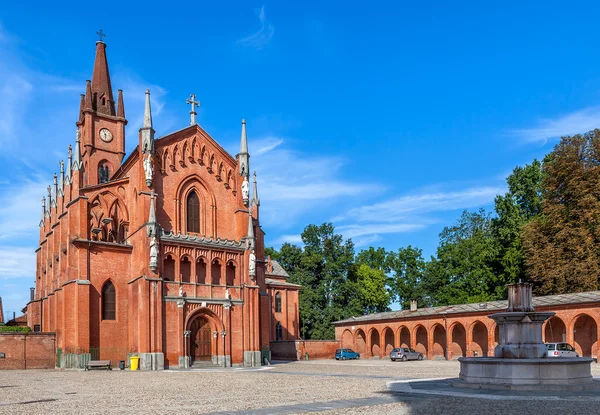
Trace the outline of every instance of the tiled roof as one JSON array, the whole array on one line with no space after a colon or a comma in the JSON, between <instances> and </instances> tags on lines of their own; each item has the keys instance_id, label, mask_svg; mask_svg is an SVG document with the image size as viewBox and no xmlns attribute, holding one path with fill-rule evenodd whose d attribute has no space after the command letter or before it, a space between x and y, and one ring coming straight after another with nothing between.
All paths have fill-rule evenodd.
<instances>
[{"instance_id":1,"label":"tiled roof","mask_svg":"<svg viewBox=\"0 0 600 415\"><path fill-rule=\"evenodd\" d=\"M267 272L266 275L271 275L283 277L287 278L290 276L289 275L277 261L273 260L271 260L272 265L273 267L272 272Z\"/></svg>"},{"instance_id":2,"label":"tiled roof","mask_svg":"<svg viewBox=\"0 0 600 415\"><path fill-rule=\"evenodd\" d=\"M509 306L507 300L497 301L444 306L417 309L416 311L405 310L377 313L354 317L348 319L335 322L332 324L338 324L398 319L430 316L434 315L453 314L483 312L496 312L504 310ZM589 291L589 292L565 294L536 297L533 298L533 307L546 307L595 302L600 302L600 291Z\"/></svg>"}]
</instances>

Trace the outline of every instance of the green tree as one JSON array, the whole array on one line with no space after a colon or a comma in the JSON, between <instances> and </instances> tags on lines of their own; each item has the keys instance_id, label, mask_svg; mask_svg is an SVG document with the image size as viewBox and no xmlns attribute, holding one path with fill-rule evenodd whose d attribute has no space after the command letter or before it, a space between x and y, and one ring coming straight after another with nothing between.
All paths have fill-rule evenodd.
<instances>
[{"instance_id":1,"label":"green tree","mask_svg":"<svg viewBox=\"0 0 600 415\"><path fill-rule=\"evenodd\" d=\"M509 191L505 194L497 196L495 200L495 209L497 217L492 220L492 233L498 242L499 250L498 258L502 281L506 283L513 283L525 278L524 267L524 253L521 236L523 228L530 220L540 214L542 206L542 165L537 159L530 164L523 167L516 167L507 179Z\"/></svg>"},{"instance_id":2,"label":"green tree","mask_svg":"<svg viewBox=\"0 0 600 415\"><path fill-rule=\"evenodd\" d=\"M498 277L498 273L495 267L498 249L496 240L491 236L491 216L482 209L478 212L471 212L465 211L454 226L444 228L440 235L440 245L437 251L437 257L433 257L426 267L422 283L422 289L425 294L429 305L445 305L494 300L502 297L505 290L504 286Z\"/></svg>"},{"instance_id":3,"label":"green tree","mask_svg":"<svg viewBox=\"0 0 600 415\"><path fill-rule=\"evenodd\" d=\"M355 285L360 303L360 307L364 313L373 313L389 311L390 296L386 288L386 275L382 270L372 268L368 265L364 264L359 264L357 271L357 280Z\"/></svg>"},{"instance_id":4,"label":"green tree","mask_svg":"<svg viewBox=\"0 0 600 415\"><path fill-rule=\"evenodd\" d=\"M393 301L399 302L403 310L409 308L411 299L416 299L419 305L424 306L427 302L422 285L422 281L425 269L425 262L423 258L421 249L415 248L409 245L407 248L401 248L396 252L389 252L387 261L392 272L392 276L389 283Z\"/></svg>"},{"instance_id":5,"label":"green tree","mask_svg":"<svg viewBox=\"0 0 600 415\"><path fill-rule=\"evenodd\" d=\"M525 253L526 274L536 283L534 290L539 295L567 293L598 289L598 279L600 275L600 209L600 130L596 129L585 134L562 138L550 154L545 157L543 165L542 194L543 199L541 213L525 225L522 236Z\"/></svg>"}]
</instances>

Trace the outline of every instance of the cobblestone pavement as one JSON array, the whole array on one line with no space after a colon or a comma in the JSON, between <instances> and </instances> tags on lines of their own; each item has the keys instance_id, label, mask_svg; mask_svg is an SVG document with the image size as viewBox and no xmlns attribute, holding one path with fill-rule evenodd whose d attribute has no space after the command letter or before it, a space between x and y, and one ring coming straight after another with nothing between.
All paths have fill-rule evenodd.
<instances>
[{"instance_id":1,"label":"cobblestone pavement","mask_svg":"<svg viewBox=\"0 0 600 415\"><path fill-rule=\"evenodd\" d=\"M213 370L150 372L108 371L43 371L37 370L0 372L0 413L31 414L59 413L63 414L142 413L177 414L189 413L278 414L312 413L335 414L454 414L473 413L490 415L495 414L600 414L600 400L574 394L567 398L548 397L541 400L512 400L508 397L488 399L469 397L390 393L386 387L386 382L402 380L458 377L459 365L456 361L391 362L387 360L343 361L327 360L283 363L256 370L217 369ZM600 376L600 364L593 364L593 376Z\"/></svg>"}]
</instances>

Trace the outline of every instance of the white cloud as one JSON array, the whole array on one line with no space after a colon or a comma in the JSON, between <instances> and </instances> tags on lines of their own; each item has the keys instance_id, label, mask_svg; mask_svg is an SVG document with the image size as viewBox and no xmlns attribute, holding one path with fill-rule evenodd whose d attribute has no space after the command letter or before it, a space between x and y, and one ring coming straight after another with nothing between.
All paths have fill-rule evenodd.
<instances>
[{"instance_id":1,"label":"white cloud","mask_svg":"<svg viewBox=\"0 0 600 415\"><path fill-rule=\"evenodd\" d=\"M395 222L406 220L408 216L422 215L431 212L474 208L488 204L494 200L495 196L504 192L506 188L492 186L488 187L474 187L451 192L442 191L402 196L383 202L354 208L335 220L352 219L360 221Z\"/></svg>"},{"instance_id":2,"label":"white cloud","mask_svg":"<svg viewBox=\"0 0 600 415\"><path fill-rule=\"evenodd\" d=\"M0 186L0 243L5 243L27 240L27 241L36 240L39 232L38 224L41 218L42 207L41 206L41 199L46 193L46 187L50 184L51 180L45 180L40 176L35 176L30 178L14 181L8 184Z\"/></svg>"},{"instance_id":3,"label":"white cloud","mask_svg":"<svg viewBox=\"0 0 600 415\"><path fill-rule=\"evenodd\" d=\"M0 245L0 280L13 279L18 278L29 279L33 281L35 278L35 253L33 248L16 247L5 245ZM4 294L2 296L4 299Z\"/></svg>"},{"instance_id":4,"label":"white cloud","mask_svg":"<svg viewBox=\"0 0 600 415\"><path fill-rule=\"evenodd\" d=\"M512 130L510 134L521 138L529 142L540 142L545 143L550 139L554 139L566 136L589 131L595 128L600 128L600 107L591 107L566 114L553 119L541 119L536 127Z\"/></svg>"},{"instance_id":5,"label":"white cloud","mask_svg":"<svg viewBox=\"0 0 600 415\"><path fill-rule=\"evenodd\" d=\"M270 41L274 34L275 29L273 25L266 20L265 9L264 4L257 12L257 16L261 24L261 28L256 32L249 36L243 38L237 41L237 43L243 46L247 47L251 47L259 50L265 47Z\"/></svg>"},{"instance_id":6,"label":"white cloud","mask_svg":"<svg viewBox=\"0 0 600 415\"><path fill-rule=\"evenodd\" d=\"M274 244L279 245L285 243L285 242L296 245L301 245L302 243L302 239L301 235L297 234L293 234L289 235L282 235L274 241L273 242Z\"/></svg>"},{"instance_id":7,"label":"white cloud","mask_svg":"<svg viewBox=\"0 0 600 415\"><path fill-rule=\"evenodd\" d=\"M381 186L375 184L361 183L356 183L344 178L340 173L345 161L341 158L334 155L322 156L316 156L293 150L283 144L284 140L274 137L263 138L250 143L251 169L257 171L258 183L258 191L261 201L261 214L263 222L271 227L291 226L299 216L309 213L320 212L326 207L336 203L339 199L360 196L367 196L381 190ZM262 149L268 148L268 151L254 152L251 147Z\"/></svg>"}]
</instances>

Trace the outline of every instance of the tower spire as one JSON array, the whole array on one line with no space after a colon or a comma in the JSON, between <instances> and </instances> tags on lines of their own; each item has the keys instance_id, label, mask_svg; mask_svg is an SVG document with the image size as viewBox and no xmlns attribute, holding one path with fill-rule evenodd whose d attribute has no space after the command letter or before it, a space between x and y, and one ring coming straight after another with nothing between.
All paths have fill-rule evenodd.
<instances>
[{"instance_id":1,"label":"tower spire","mask_svg":"<svg viewBox=\"0 0 600 415\"><path fill-rule=\"evenodd\" d=\"M81 94L80 97L80 105L78 121L77 123L82 123L84 118L83 111L85 108L85 94Z\"/></svg>"},{"instance_id":2,"label":"tower spire","mask_svg":"<svg viewBox=\"0 0 600 415\"><path fill-rule=\"evenodd\" d=\"M95 105L95 110L99 113L115 116L115 103L113 97L112 89L106 53L106 45L102 40L96 41L96 53L93 74L91 84L91 88L93 96L92 98Z\"/></svg>"},{"instance_id":3,"label":"tower spire","mask_svg":"<svg viewBox=\"0 0 600 415\"><path fill-rule=\"evenodd\" d=\"M238 155L238 160L239 166L240 176L247 177L250 175L249 170L249 157L247 140L246 131L246 123L245 119L242 119L241 139L240 146L240 152Z\"/></svg>"},{"instance_id":4,"label":"tower spire","mask_svg":"<svg viewBox=\"0 0 600 415\"><path fill-rule=\"evenodd\" d=\"M93 110L92 95L91 82L90 80L86 80L86 91L84 99L84 109L87 110Z\"/></svg>"}]
</instances>

